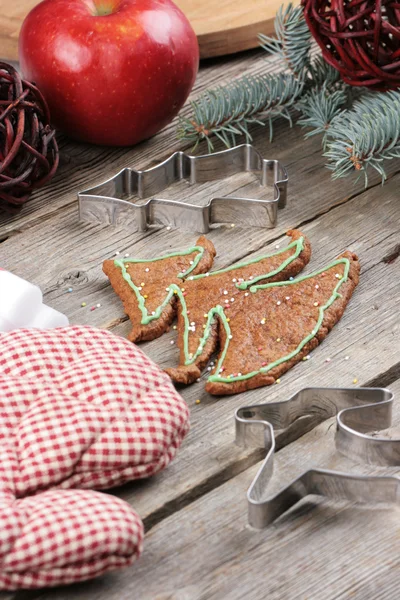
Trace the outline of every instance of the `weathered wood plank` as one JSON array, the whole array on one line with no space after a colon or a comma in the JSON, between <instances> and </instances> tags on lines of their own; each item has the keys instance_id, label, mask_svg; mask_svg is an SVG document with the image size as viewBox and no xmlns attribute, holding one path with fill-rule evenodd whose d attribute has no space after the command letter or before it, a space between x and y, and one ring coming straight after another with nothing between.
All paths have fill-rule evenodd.
<instances>
[{"instance_id":1,"label":"weathered wood plank","mask_svg":"<svg viewBox=\"0 0 400 600\"><path fill-rule=\"evenodd\" d=\"M399 260L388 264L383 262L398 242L400 219L397 203L398 175L385 188L384 201L381 187L362 194L313 221L303 228L313 242L314 256L310 270L323 265L347 247L359 253L363 270L361 283L343 319L320 348L313 353L311 360L298 366L285 376L279 387L256 390L236 397L221 399L212 398L203 391L204 381L181 391L192 410L192 431L185 445L174 462L165 473L144 484L127 486L118 493L135 505L149 524L245 468L257 459L257 453L235 449L231 442L232 416L235 408L245 403L257 402L267 397L272 400L290 395L305 385L350 385L355 376L363 384L387 376L396 378L400 353L394 351L398 342L399 323L396 308L400 291ZM38 246L33 256L49 256L41 265L32 259L31 247L19 249L15 237L5 242L8 257L5 266L11 268L15 264L43 282L53 305L70 313L74 322L105 324L103 311L118 318L122 316L118 300L110 289L105 278L100 276L100 257L109 255L115 247L115 231L109 228L110 238L104 238L104 249L97 252L92 247L94 226L83 227L72 248L67 249L68 227L64 224L65 229L47 224L42 232L43 240ZM210 234L216 246L223 249L220 264L226 264L239 257L244 248L261 249L265 252L268 247L261 241L271 233L225 229ZM82 287L78 296L65 293L66 280L62 286L50 283L57 281L57 273L64 261L75 266L77 274L83 272ZM173 351L169 343L173 332L163 338L142 346L151 357L164 366L174 364ZM167 232L145 236L133 247L138 256L148 256L158 246L166 251ZM94 303L99 300L103 307L93 312L79 308L81 298ZM119 333L126 334L129 324L123 323L113 329ZM309 191L316 199L320 193L318 189ZM280 444L287 443L289 438L280 437ZM197 398L201 399L201 405L194 405ZM333 358L330 363L324 363L327 357ZM186 245L188 238L180 234Z\"/></svg>"},{"instance_id":2,"label":"weathered wood plank","mask_svg":"<svg viewBox=\"0 0 400 600\"><path fill-rule=\"evenodd\" d=\"M262 531L253 530L247 524L246 490L259 464L162 522L146 535L144 556L133 568L83 585L38 594L39 599L66 600L82 600L90 597L99 600L138 598L145 600L234 600L267 598L271 600L317 600L373 599L390 600L397 597L400 580L400 560L398 556L400 528L398 507L388 506L379 509L368 505L360 506L310 497ZM360 464L339 455L334 448L334 420L330 419L277 454L271 492L277 491L299 474L311 467L321 467L362 474L400 474L400 468L385 469ZM393 422L400 425L400 403L396 402ZM400 380L390 387L400 395Z\"/></svg>"}]
</instances>

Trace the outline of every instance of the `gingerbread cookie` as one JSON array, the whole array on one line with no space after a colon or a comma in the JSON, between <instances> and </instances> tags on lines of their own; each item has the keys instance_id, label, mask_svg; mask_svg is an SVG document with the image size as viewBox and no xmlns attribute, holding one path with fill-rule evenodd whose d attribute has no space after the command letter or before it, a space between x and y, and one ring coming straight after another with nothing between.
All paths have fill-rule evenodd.
<instances>
[{"instance_id":1,"label":"gingerbread cookie","mask_svg":"<svg viewBox=\"0 0 400 600\"><path fill-rule=\"evenodd\" d=\"M346 252L324 268L304 277L283 282L252 285L249 289L249 294L236 299L235 308L228 319L224 310L219 316L219 355L215 368L211 373L206 386L208 392L215 395L232 394L277 382L281 375L307 356L314 348L320 344L341 317L358 283L360 268L357 256L350 252ZM185 335L184 326L180 325L179 332L183 340ZM192 305L186 301L186 310L191 310ZM174 369L168 372L175 380ZM185 365L190 357L185 354ZM176 371L191 367L181 366ZM217 312L214 307L211 311Z\"/></svg>"},{"instance_id":2,"label":"gingerbread cookie","mask_svg":"<svg viewBox=\"0 0 400 600\"><path fill-rule=\"evenodd\" d=\"M299 230L288 231L293 242L277 252L210 273L200 273L211 266L216 251L211 243L203 237L199 239L196 246L185 251L146 261L128 258L104 262L104 271L109 277L113 287L123 300L125 309L134 325L129 338L133 341L155 338L162 334L171 322L178 307L178 342L181 352L180 367L166 370L174 381L187 384L198 378L213 352L217 349L219 338L222 343L224 361L232 338L228 330L237 319L242 331L238 338L246 352L246 334L252 329L256 315L252 308L253 286L292 278L300 272L310 259L311 251L309 242ZM244 387L250 387L250 377ZM222 372L226 368L221 364Z\"/></svg>"},{"instance_id":3,"label":"gingerbread cookie","mask_svg":"<svg viewBox=\"0 0 400 600\"><path fill-rule=\"evenodd\" d=\"M207 272L211 268L216 252L213 244L202 235L197 241L195 246L183 251L173 253L147 260L124 258L112 260L106 260L103 264L103 271L108 277L113 288L123 301L125 311L132 323L133 327L128 339L133 342L155 339L163 334L176 316L176 298L173 292L169 290L170 283L179 287L186 278Z\"/></svg>"}]
</instances>

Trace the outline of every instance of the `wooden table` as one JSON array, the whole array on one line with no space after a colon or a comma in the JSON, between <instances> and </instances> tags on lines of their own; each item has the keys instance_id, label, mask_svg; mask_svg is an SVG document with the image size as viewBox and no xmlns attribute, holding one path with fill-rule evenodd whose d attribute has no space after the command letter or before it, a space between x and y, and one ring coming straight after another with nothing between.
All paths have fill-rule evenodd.
<instances>
[{"instance_id":1,"label":"wooden table","mask_svg":"<svg viewBox=\"0 0 400 600\"><path fill-rule=\"evenodd\" d=\"M192 430L175 460L166 470L149 481L128 485L115 492L134 506L144 520L147 532L143 556L133 567L86 584L42 592L2 593L0 600L50 599L55 600L233 600L252 599L285 600L394 599L399 597L400 571L400 520L397 508L357 507L309 498L264 531L254 531L247 526L246 490L262 458L262 451L238 449L233 442L233 415L236 408L244 404L285 399L304 386L352 386L356 377L360 386L388 386L400 395L400 244L400 161L392 161L388 183L382 188L378 179L371 179L368 189L350 179L333 181L324 166L319 138L304 140L302 131L279 122L275 128L275 140L271 145L263 128L254 129L254 143L265 155L285 162L290 174L289 205L280 214L276 230L221 227L209 234L218 251L216 266L221 268L250 255L262 253L283 242L284 231L298 226L310 237L314 255L307 271L320 267L348 247L359 255L362 266L361 282L342 320L307 362L302 362L283 377L281 384L226 398L214 398L204 393L204 379L181 392L191 409ZM18 216L0 218L0 265L41 286L47 303L69 315L71 322L104 327L120 335L126 335L130 325L102 270L102 261L118 251L144 258L193 244L197 235L163 229L133 235L128 229L78 223L76 192L98 183L124 166L145 167L165 158L174 150L188 148L175 139L176 121L154 138L131 149L103 148L74 143L60 137L61 166L52 184L39 192ZM361 472L383 472L336 456L333 445L333 420L318 425L302 420L279 438L273 487L277 488L311 465ZM256 52L202 66L193 94L245 72L257 73L278 68L261 53ZM176 350L170 344L174 331L141 347L162 366L176 363ZM203 202L223 184L215 183L192 189L183 184L169 190L169 197L184 197L193 202ZM252 188L251 179L241 175L222 185L225 193L241 187ZM400 409L395 404L395 422L400 425ZM102 306L91 312L90 307L98 303Z\"/></svg>"}]
</instances>

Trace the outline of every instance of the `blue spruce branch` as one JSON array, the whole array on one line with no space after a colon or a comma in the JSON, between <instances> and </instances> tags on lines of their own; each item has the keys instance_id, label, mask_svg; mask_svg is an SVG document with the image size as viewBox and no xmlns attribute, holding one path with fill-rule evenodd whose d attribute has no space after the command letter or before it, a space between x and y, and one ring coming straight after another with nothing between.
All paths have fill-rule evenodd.
<instances>
[{"instance_id":1,"label":"blue spruce branch","mask_svg":"<svg viewBox=\"0 0 400 600\"><path fill-rule=\"evenodd\" d=\"M195 147L204 138L207 142L209 151L213 151L214 147L211 136L217 136L228 148L235 144L238 136L244 136L249 143L252 139L248 126L255 123L263 125L263 121L267 120L270 126L270 135L272 135L272 120L278 116L282 116L290 120L289 108L293 107L303 91L304 81L289 74L279 74L275 75L245 76L225 86L207 91L191 104L193 114L188 118L181 118L178 130L178 137L195 142Z\"/></svg>"},{"instance_id":2,"label":"blue spruce branch","mask_svg":"<svg viewBox=\"0 0 400 600\"><path fill-rule=\"evenodd\" d=\"M268 122L270 130L270 139L272 139L272 123L274 118L281 116L286 118L292 126L290 109L294 108L296 101L301 97L305 85L304 74L309 63L310 43L311 36L306 25L301 8L295 8L290 4L285 11L281 10L278 14L276 25L277 40L262 35L262 46L284 60L290 72L286 74L282 73L258 76L244 76L227 85L207 91L191 104L192 114L189 118L181 118L178 128L178 137L194 142L195 148L201 140L206 140L209 152L214 150L212 136L218 137L227 148L235 144L238 137L244 137L247 142L253 141L248 126L255 124L263 125Z\"/></svg>"},{"instance_id":3,"label":"blue spruce branch","mask_svg":"<svg viewBox=\"0 0 400 600\"><path fill-rule=\"evenodd\" d=\"M285 10L283 6L277 12L274 24L276 35L276 39L260 33L259 37L260 45L271 54L279 56L283 62L285 67L295 76L301 76L302 72L309 66L311 42L311 35L307 25L303 17L303 9L289 4Z\"/></svg>"},{"instance_id":4,"label":"blue spruce branch","mask_svg":"<svg viewBox=\"0 0 400 600\"><path fill-rule=\"evenodd\" d=\"M316 88L323 88L330 92L337 89L348 88L341 80L339 72L326 62L321 55L317 55L309 66L309 77L310 77L312 86Z\"/></svg>"},{"instance_id":5,"label":"blue spruce branch","mask_svg":"<svg viewBox=\"0 0 400 600\"><path fill-rule=\"evenodd\" d=\"M372 168L380 174L383 183L387 177L383 166L384 161L400 158L400 91L391 91L389 92L372 94L368 93L354 103L351 109L342 112L334 119L328 132L329 138L326 154L329 161L328 166L333 172L333 178L344 177L354 170L364 174L366 186L368 182L368 171Z\"/></svg>"}]
</instances>

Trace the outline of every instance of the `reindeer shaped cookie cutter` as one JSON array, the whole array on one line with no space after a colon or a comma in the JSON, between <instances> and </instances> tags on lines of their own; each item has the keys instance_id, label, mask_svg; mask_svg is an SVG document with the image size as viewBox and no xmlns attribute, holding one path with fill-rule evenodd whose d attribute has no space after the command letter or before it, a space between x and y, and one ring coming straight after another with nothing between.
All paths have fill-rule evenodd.
<instances>
[{"instance_id":1,"label":"reindeer shaped cookie cutter","mask_svg":"<svg viewBox=\"0 0 400 600\"><path fill-rule=\"evenodd\" d=\"M337 427L335 441L337 451L349 457L368 464L384 466L400 466L400 439L390 439L374 436L366 433L391 427L393 392L382 388L304 388L286 401L240 407L235 413L236 435L236 444L247 447L266 447L267 455L247 492L249 524L258 529L264 528L308 495L315 494L329 498L372 503L398 503L400 495L400 479L395 476L366 476L315 468L306 471L274 495L268 495L268 488L273 472L273 461L275 449L274 429L286 429L298 418L306 416L315 417L319 422L335 415Z\"/></svg>"}]
</instances>

